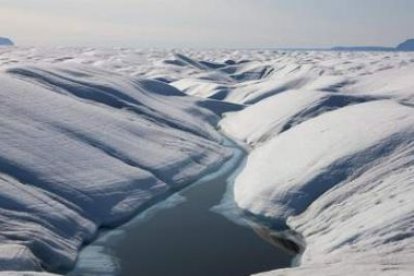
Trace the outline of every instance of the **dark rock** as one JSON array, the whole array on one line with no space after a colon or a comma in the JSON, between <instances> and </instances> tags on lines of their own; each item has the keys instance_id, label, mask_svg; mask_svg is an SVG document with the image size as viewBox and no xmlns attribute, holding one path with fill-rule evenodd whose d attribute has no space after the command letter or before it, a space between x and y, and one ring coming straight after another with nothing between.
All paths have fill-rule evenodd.
<instances>
[{"instance_id":1,"label":"dark rock","mask_svg":"<svg viewBox=\"0 0 414 276\"><path fill-rule=\"evenodd\" d=\"M393 48L377 46L348 46L350 47L344 46L338 46L340 47L335 47L331 48L331 50L336 51L392 51L395 49Z\"/></svg>"},{"instance_id":2,"label":"dark rock","mask_svg":"<svg viewBox=\"0 0 414 276\"><path fill-rule=\"evenodd\" d=\"M11 46L15 44L10 40L10 39L2 37L0 37L0 45L3 46Z\"/></svg>"},{"instance_id":3,"label":"dark rock","mask_svg":"<svg viewBox=\"0 0 414 276\"><path fill-rule=\"evenodd\" d=\"M401 51L414 51L414 39L410 39L406 41L397 46L396 50Z\"/></svg>"}]
</instances>

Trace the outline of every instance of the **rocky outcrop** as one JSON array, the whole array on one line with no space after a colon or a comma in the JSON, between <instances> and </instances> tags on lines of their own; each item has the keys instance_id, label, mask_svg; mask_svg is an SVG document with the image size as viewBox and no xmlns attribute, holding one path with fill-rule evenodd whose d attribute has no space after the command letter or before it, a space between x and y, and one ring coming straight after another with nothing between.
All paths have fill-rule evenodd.
<instances>
[{"instance_id":1,"label":"rocky outcrop","mask_svg":"<svg viewBox=\"0 0 414 276\"><path fill-rule=\"evenodd\" d=\"M0 37L0 46L11 46L15 44L8 38Z\"/></svg>"},{"instance_id":2,"label":"rocky outcrop","mask_svg":"<svg viewBox=\"0 0 414 276\"><path fill-rule=\"evenodd\" d=\"M414 51L414 39L409 39L397 46L396 50L401 51Z\"/></svg>"}]
</instances>

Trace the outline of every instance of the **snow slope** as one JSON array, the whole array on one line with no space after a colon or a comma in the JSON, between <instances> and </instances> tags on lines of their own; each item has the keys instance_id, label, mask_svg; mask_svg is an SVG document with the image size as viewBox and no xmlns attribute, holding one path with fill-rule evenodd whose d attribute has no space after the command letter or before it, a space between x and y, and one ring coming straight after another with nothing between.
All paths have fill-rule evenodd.
<instances>
[{"instance_id":1,"label":"snow slope","mask_svg":"<svg viewBox=\"0 0 414 276\"><path fill-rule=\"evenodd\" d=\"M344 106L355 104L367 101L374 98L366 96L357 96L335 93L335 94L318 91L296 90L289 90L283 93L271 96L255 104L248 107L241 112L237 112L229 115L221 121L221 127L238 139L246 142L251 145L256 146L267 141L276 135L288 130L304 121L317 116L325 112L340 108Z\"/></svg>"},{"instance_id":2,"label":"snow slope","mask_svg":"<svg viewBox=\"0 0 414 276\"><path fill-rule=\"evenodd\" d=\"M57 271L70 268L76 259L77 252L82 243L93 238L98 227L116 225L129 218L148 203L193 181L201 175L218 166L232 154L231 150L221 145L223 139L214 128L219 118L216 114L197 105L201 100L188 97L169 85L152 80L127 78L113 73L82 66L22 66L9 68L0 73L1 130L0 135L0 236L2 243L0 253L0 270L42 270Z\"/></svg>"},{"instance_id":3,"label":"snow slope","mask_svg":"<svg viewBox=\"0 0 414 276\"><path fill-rule=\"evenodd\" d=\"M204 68L199 73L172 83L188 94L221 99L246 105L244 110L227 114L220 124L223 131L233 137L250 145L251 151L245 168L236 179L232 196L236 203L250 215L268 224L270 228L282 231L276 238L288 238L303 250L298 267L271 272L264 275L303 275L307 274L328 275L412 275L414 268L414 205L410 199L414 197L414 80L414 55L409 54L382 52L375 53L327 52L273 52L255 53L259 63L250 57L248 62L236 63L209 73ZM217 74L218 70L224 75L216 82L205 76Z\"/></svg>"},{"instance_id":4,"label":"snow slope","mask_svg":"<svg viewBox=\"0 0 414 276\"><path fill-rule=\"evenodd\" d=\"M378 160L386 157L396 151L402 150L406 155L400 157L410 158L408 149L412 146L412 140L414 121L414 112L412 108L385 101L375 102L360 104L323 114L314 119L309 120L275 137L268 142L254 150L249 156L247 165L236 181L235 199L243 209L247 209L254 213L270 217L285 220L292 215L296 215L302 212L324 192L345 180L356 177L372 166L377 165Z\"/></svg>"},{"instance_id":5,"label":"snow slope","mask_svg":"<svg viewBox=\"0 0 414 276\"><path fill-rule=\"evenodd\" d=\"M241 111L227 115L220 125L230 135L249 144L252 149L245 168L235 180L233 196L238 205L251 215L268 222L272 229L294 231L294 237L281 233L284 238L290 238L300 246L305 245L297 267L265 273L261 275L411 275L414 271L414 204L411 199L414 195L414 116L413 101L414 89L412 56L406 55L406 61L393 60L395 65L376 71L371 68L362 75L346 70L340 75L322 75L319 79L307 81L301 89L287 89L265 98ZM271 86L271 79L263 80L263 86Z\"/></svg>"}]
</instances>

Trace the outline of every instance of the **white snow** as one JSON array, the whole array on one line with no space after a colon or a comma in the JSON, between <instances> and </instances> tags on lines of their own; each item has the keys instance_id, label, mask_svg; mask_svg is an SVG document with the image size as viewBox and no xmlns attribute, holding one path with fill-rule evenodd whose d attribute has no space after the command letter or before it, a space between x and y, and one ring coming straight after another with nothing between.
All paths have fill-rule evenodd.
<instances>
[{"instance_id":1,"label":"white snow","mask_svg":"<svg viewBox=\"0 0 414 276\"><path fill-rule=\"evenodd\" d=\"M0 168L0 209L2 252L8 252L0 255L0 270L11 269L39 270L41 266L52 271L71 267L76 259L78 250L82 243L93 238L98 227L118 224L135 214L141 206L160 195L186 185L220 164L231 156L232 151L224 146L222 137L216 132L215 127L219 117L210 111L197 105L200 100L187 97L175 89L160 82L122 77L116 74L80 66L40 67L22 66L8 69L0 74L0 98L2 115L0 121Z\"/></svg>"},{"instance_id":2,"label":"white snow","mask_svg":"<svg viewBox=\"0 0 414 276\"><path fill-rule=\"evenodd\" d=\"M117 225L129 218L147 203L192 181L220 165L232 155L216 127L240 142L249 144L251 151L245 167L236 178L230 193L239 207L260 219L265 219L280 230L288 228L300 235L306 245L298 266L266 273L261 275L411 275L414 270L414 157L414 54L395 52L323 52L255 50L160 50L65 48L42 49L13 47L0 49L0 187L0 270L54 271L72 266L83 242L91 240L101 225ZM230 110L221 121L219 115Z\"/></svg>"},{"instance_id":3,"label":"white snow","mask_svg":"<svg viewBox=\"0 0 414 276\"><path fill-rule=\"evenodd\" d=\"M370 166L380 158L384 158L394 147L402 147L413 142L409 139L414 133L414 112L412 108L400 105L390 101L377 101L352 106L329 112L307 121L276 137L254 151L249 155L247 165L236 180L235 199L243 209L247 209L254 213L284 220L291 215L298 214L305 210L307 206L328 189L348 178L363 171L365 166Z\"/></svg>"},{"instance_id":4,"label":"white snow","mask_svg":"<svg viewBox=\"0 0 414 276\"><path fill-rule=\"evenodd\" d=\"M260 274L265 275L412 275L414 268L414 204L411 200L414 196L414 144L413 73L412 56L407 55L404 61L393 59L386 54L360 54L373 66L363 66L357 69L367 71L358 75L350 64L348 69L331 75L325 73L320 77L307 83L300 89L287 89L265 98L242 111L228 114L221 123L221 128L233 137L250 144L252 148L245 168L235 180L233 196L239 207L271 223L274 228L282 230L288 228L301 235L306 245L297 267ZM375 59L381 55L389 63L386 68L375 70ZM271 77L262 83L271 82ZM348 53L350 58L355 54Z\"/></svg>"},{"instance_id":5,"label":"white snow","mask_svg":"<svg viewBox=\"0 0 414 276\"><path fill-rule=\"evenodd\" d=\"M339 108L343 106L367 101L370 97L362 97L336 93L328 93L320 91L304 90L288 90L288 91L266 98L255 104L248 107L241 112L229 113L220 123L221 127L238 139L244 141L250 145L256 146L265 142L276 135L281 133L308 119L315 117L324 112Z\"/></svg>"}]
</instances>

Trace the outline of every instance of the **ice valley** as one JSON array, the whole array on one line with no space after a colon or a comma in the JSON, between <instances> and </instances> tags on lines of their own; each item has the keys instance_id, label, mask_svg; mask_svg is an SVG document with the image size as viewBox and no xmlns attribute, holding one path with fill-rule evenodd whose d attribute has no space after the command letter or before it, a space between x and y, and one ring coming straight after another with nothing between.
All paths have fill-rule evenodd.
<instances>
[{"instance_id":1,"label":"ice valley","mask_svg":"<svg viewBox=\"0 0 414 276\"><path fill-rule=\"evenodd\" d=\"M73 48L0 48L0 240L0 270L9 275L39 275L70 270L75 264L81 247L95 239L99 228L117 226L204 176L218 170L234 157L234 149L225 142L224 134L248 150L247 162L230 183L222 204L234 204L246 215L278 233L283 238L302 249L297 266L267 272L261 275L411 275L414 271L414 81L414 54L399 52L361 52L241 50L156 50Z\"/></svg>"}]
</instances>

